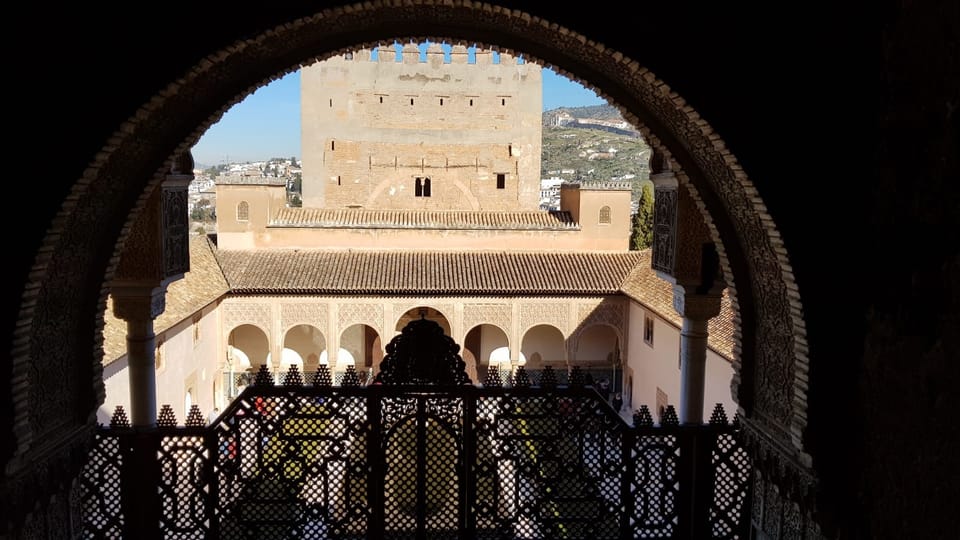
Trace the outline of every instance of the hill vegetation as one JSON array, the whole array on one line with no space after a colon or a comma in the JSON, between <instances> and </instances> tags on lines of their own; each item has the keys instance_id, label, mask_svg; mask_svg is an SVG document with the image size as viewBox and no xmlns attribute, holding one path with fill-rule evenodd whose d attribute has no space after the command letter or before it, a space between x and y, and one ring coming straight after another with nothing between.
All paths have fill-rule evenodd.
<instances>
[{"instance_id":1,"label":"hill vegetation","mask_svg":"<svg viewBox=\"0 0 960 540\"><path fill-rule=\"evenodd\" d=\"M560 178L567 181L624 181L633 183L633 201L639 201L643 184L649 181L650 148L633 126L627 125L617 109L609 105L555 109L543 113L543 124L541 170L541 178Z\"/></svg>"}]
</instances>

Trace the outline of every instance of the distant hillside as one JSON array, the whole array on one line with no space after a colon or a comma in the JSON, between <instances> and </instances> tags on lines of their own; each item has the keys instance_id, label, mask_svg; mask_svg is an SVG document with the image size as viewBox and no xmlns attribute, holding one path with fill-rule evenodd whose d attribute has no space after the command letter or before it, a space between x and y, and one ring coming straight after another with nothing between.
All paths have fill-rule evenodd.
<instances>
[{"instance_id":1,"label":"distant hillside","mask_svg":"<svg viewBox=\"0 0 960 540\"><path fill-rule=\"evenodd\" d=\"M567 181L627 181L633 184L634 201L638 200L642 183L649 180L650 149L635 128L624 121L618 110L609 105L555 109L543 113L543 124L541 170L541 178L561 178Z\"/></svg>"},{"instance_id":2,"label":"distant hillside","mask_svg":"<svg viewBox=\"0 0 960 540\"><path fill-rule=\"evenodd\" d=\"M608 104L594 106L578 107L564 107L545 111L542 115L542 123L544 127L562 127L600 129L625 135L639 136L640 135L633 125L626 122L616 108Z\"/></svg>"}]
</instances>

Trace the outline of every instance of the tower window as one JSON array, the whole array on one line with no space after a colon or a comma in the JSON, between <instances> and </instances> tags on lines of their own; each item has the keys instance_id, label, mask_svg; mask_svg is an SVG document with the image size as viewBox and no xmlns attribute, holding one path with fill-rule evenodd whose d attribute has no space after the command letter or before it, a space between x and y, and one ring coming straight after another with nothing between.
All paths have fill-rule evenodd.
<instances>
[{"instance_id":1,"label":"tower window","mask_svg":"<svg viewBox=\"0 0 960 540\"><path fill-rule=\"evenodd\" d=\"M414 105L414 100L412 97L410 100L410 104L411 106Z\"/></svg>"},{"instance_id":2,"label":"tower window","mask_svg":"<svg viewBox=\"0 0 960 540\"><path fill-rule=\"evenodd\" d=\"M331 107L333 106L332 99L333 98L329 99L329 106Z\"/></svg>"},{"instance_id":3,"label":"tower window","mask_svg":"<svg viewBox=\"0 0 960 540\"><path fill-rule=\"evenodd\" d=\"M645 316L644 319L644 323L643 338L645 343L653 347L654 329L654 322L651 317Z\"/></svg>"},{"instance_id":4,"label":"tower window","mask_svg":"<svg viewBox=\"0 0 960 540\"><path fill-rule=\"evenodd\" d=\"M431 182L430 178L416 177L415 180L415 197L431 197Z\"/></svg>"},{"instance_id":5,"label":"tower window","mask_svg":"<svg viewBox=\"0 0 960 540\"><path fill-rule=\"evenodd\" d=\"M599 224L611 224L611 211L609 206L605 206L600 209L599 214Z\"/></svg>"},{"instance_id":6,"label":"tower window","mask_svg":"<svg viewBox=\"0 0 960 540\"><path fill-rule=\"evenodd\" d=\"M383 96L379 96L379 103L382 104L383 102Z\"/></svg>"},{"instance_id":7,"label":"tower window","mask_svg":"<svg viewBox=\"0 0 960 540\"><path fill-rule=\"evenodd\" d=\"M331 141L331 151L334 151L335 149L335 141Z\"/></svg>"},{"instance_id":8,"label":"tower window","mask_svg":"<svg viewBox=\"0 0 960 540\"><path fill-rule=\"evenodd\" d=\"M501 101L501 105L504 106L505 106L506 102L505 98L502 98Z\"/></svg>"},{"instance_id":9,"label":"tower window","mask_svg":"<svg viewBox=\"0 0 960 540\"><path fill-rule=\"evenodd\" d=\"M505 173L497 173L497 189L505 189L506 175Z\"/></svg>"},{"instance_id":10,"label":"tower window","mask_svg":"<svg viewBox=\"0 0 960 540\"><path fill-rule=\"evenodd\" d=\"M245 201L241 201L238 205L236 214L238 222L245 222L249 220L249 204Z\"/></svg>"},{"instance_id":11,"label":"tower window","mask_svg":"<svg viewBox=\"0 0 960 540\"><path fill-rule=\"evenodd\" d=\"M473 107L472 106L474 105L474 101L475 100L471 99L469 101L469 106Z\"/></svg>"},{"instance_id":12,"label":"tower window","mask_svg":"<svg viewBox=\"0 0 960 540\"><path fill-rule=\"evenodd\" d=\"M439 101L440 106L443 106L444 104L444 98L440 98Z\"/></svg>"}]
</instances>

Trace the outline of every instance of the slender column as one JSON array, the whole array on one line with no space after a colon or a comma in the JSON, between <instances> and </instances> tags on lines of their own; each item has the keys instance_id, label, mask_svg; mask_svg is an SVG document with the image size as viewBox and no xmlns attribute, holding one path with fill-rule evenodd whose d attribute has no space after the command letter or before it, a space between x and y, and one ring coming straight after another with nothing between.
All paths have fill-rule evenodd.
<instances>
[{"instance_id":1,"label":"slender column","mask_svg":"<svg viewBox=\"0 0 960 540\"><path fill-rule=\"evenodd\" d=\"M163 312L165 305L165 287L151 287L147 285L114 285L112 290L114 314L127 322L127 349L131 421L133 427L155 427L157 416L157 400L155 362L156 344L153 319Z\"/></svg>"},{"instance_id":2,"label":"slender column","mask_svg":"<svg viewBox=\"0 0 960 540\"><path fill-rule=\"evenodd\" d=\"M680 345L681 367L681 380L679 420L681 424L703 424L706 356L709 319L718 315L720 311L721 294L696 294L677 284L674 288L674 308L683 318Z\"/></svg>"}]
</instances>

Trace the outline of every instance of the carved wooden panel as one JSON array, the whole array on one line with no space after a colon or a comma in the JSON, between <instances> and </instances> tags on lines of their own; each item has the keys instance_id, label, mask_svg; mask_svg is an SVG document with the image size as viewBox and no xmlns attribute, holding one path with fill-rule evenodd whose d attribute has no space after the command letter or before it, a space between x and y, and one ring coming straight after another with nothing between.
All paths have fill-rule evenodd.
<instances>
[{"instance_id":1,"label":"carved wooden panel","mask_svg":"<svg viewBox=\"0 0 960 540\"><path fill-rule=\"evenodd\" d=\"M678 193L676 188L656 188L654 202L654 220L653 243L651 255L651 265L653 269L673 275L675 271L676 234L677 234L676 226Z\"/></svg>"},{"instance_id":2,"label":"carved wooden panel","mask_svg":"<svg viewBox=\"0 0 960 540\"><path fill-rule=\"evenodd\" d=\"M189 246L188 195L186 185L181 188L163 189L162 208L162 255L163 279L184 273L190 270Z\"/></svg>"}]
</instances>

